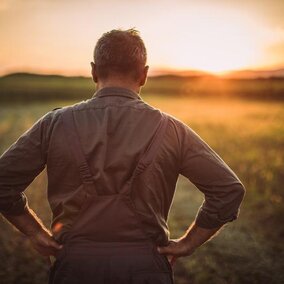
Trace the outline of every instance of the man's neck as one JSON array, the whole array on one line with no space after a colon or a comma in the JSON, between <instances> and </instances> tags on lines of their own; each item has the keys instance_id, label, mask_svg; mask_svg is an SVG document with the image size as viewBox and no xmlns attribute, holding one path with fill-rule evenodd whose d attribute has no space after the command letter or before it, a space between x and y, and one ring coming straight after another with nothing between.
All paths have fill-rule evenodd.
<instances>
[{"instance_id":1,"label":"man's neck","mask_svg":"<svg viewBox=\"0 0 284 284\"><path fill-rule=\"evenodd\" d=\"M103 88L110 87L118 87L127 89L131 90L136 93L139 93L140 91L140 86L137 85L137 84L126 82L119 80L109 80L111 81L99 82L97 84L97 91Z\"/></svg>"}]
</instances>

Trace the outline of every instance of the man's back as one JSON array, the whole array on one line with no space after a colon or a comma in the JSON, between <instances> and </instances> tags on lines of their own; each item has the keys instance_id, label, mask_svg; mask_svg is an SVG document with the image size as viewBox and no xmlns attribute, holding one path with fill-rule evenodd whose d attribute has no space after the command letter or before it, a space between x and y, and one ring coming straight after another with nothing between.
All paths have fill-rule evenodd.
<instances>
[{"instance_id":1,"label":"man's back","mask_svg":"<svg viewBox=\"0 0 284 284\"><path fill-rule=\"evenodd\" d=\"M138 94L122 88L105 88L100 91L90 100L72 106L75 124L82 148L93 175L96 190L102 195L109 195L117 193L123 188L132 174L139 159L151 143L159 124L161 117L161 111L145 103ZM160 144L154 160L141 177L136 181L133 196L140 213L147 219L148 227L158 244L166 244L168 240L168 231L166 223L168 212L172 199L179 171L180 153L177 134L173 120L168 125L164 138ZM67 108L62 108L51 113L46 132L48 134L46 138L48 149L45 150L47 154L48 186L48 196L54 215L53 227L59 228L55 224L64 223L63 203L74 195L81 183L80 175L69 145L74 141L69 141L65 134L62 117ZM159 221L159 226L153 217L153 213Z\"/></svg>"}]
</instances>

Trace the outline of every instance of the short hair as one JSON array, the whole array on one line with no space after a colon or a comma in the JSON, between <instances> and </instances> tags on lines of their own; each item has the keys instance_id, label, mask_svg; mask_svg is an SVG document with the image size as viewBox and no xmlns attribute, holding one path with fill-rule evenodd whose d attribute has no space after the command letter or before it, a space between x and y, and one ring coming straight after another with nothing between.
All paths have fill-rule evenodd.
<instances>
[{"instance_id":1,"label":"short hair","mask_svg":"<svg viewBox=\"0 0 284 284\"><path fill-rule=\"evenodd\" d=\"M94 61L96 65L96 69L97 75L99 79L106 79L110 75L114 74L130 76L135 80L137 80L143 71L146 64L147 58L147 52L144 43L137 30L132 28L127 30L116 29L105 33L100 37L96 44L94 51Z\"/></svg>"}]
</instances>

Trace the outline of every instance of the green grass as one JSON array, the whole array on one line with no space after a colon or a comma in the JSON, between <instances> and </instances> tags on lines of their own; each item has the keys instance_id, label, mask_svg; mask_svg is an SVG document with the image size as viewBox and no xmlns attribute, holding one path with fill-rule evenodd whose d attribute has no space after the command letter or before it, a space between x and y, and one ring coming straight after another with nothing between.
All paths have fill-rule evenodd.
<instances>
[{"instance_id":1,"label":"green grass","mask_svg":"<svg viewBox=\"0 0 284 284\"><path fill-rule=\"evenodd\" d=\"M246 187L247 191L238 220L227 225L216 238L199 248L192 256L178 260L175 269L176 284L190 283L199 284L208 283L212 284L267 283L284 283L284 246L283 242L284 232L283 224L284 208L283 203L284 193L283 189L284 177L283 171L284 165L284 102L260 101L233 99L193 98L164 96L147 94L144 98L147 102L171 114L184 121L201 135L232 168L238 175ZM1 283L45 283L47 270L45 263L31 248L25 237L18 233L2 219L0 225L0 275ZM53 108L75 102L49 101L44 103L16 104L5 104L0 107L0 149L1 153L25 131L36 120L42 115ZM204 196L184 177L180 177L169 220L172 238L180 237L193 220ZM50 220L50 212L46 199L46 176L44 171L27 189L30 204L48 227Z\"/></svg>"}]
</instances>

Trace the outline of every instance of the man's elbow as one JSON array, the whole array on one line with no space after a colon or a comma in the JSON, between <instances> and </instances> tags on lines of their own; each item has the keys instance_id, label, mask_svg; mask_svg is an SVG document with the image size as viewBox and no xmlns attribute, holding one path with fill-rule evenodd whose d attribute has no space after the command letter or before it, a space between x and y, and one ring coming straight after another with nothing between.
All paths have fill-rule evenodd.
<instances>
[{"instance_id":1,"label":"man's elbow","mask_svg":"<svg viewBox=\"0 0 284 284\"><path fill-rule=\"evenodd\" d=\"M233 187L234 191L235 198L238 203L240 204L244 198L246 191L245 187L244 186L240 181L239 183L238 183Z\"/></svg>"},{"instance_id":2,"label":"man's elbow","mask_svg":"<svg viewBox=\"0 0 284 284\"><path fill-rule=\"evenodd\" d=\"M239 215L240 209L241 204L244 198L246 191L245 187L244 186L241 182L238 182L230 186L230 190L227 195L225 204L221 210L220 210L218 215L219 215L220 220L223 220L224 224L226 222L230 222L237 219Z\"/></svg>"},{"instance_id":3,"label":"man's elbow","mask_svg":"<svg viewBox=\"0 0 284 284\"><path fill-rule=\"evenodd\" d=\"M235 220L238 218L240 210L240 207L245 195L246 191L245 187L244 186L241 182L238 182L231 187L231 193L232 195L231 202L229 202L227 206L224 207L226 213L228 209L229 212L231 212L231 217L232 215L231 221Z\"/></svg>"}]
</instances>

